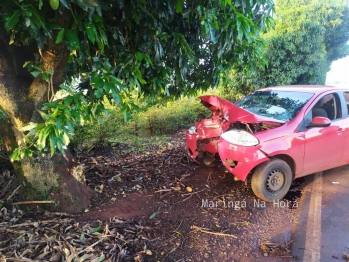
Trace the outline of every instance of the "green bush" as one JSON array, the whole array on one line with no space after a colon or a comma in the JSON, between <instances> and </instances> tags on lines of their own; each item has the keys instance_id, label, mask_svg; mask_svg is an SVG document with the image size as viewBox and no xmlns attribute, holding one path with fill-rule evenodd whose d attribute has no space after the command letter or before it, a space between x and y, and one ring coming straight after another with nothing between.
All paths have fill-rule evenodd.
<instances>
[{"instance_id":1,"label":"green bush","mask_svg":"<svg viewBox=\"0 0 349 262\"><path fill-rule=\"evenodd\" d=\"M110 115L104 117L103 122L99 123L97 122L89 123L78 129L73 141L74 145L80 149L84 149L94 144L102 144L108 142L120 142L143 143L143 141L155 136L164 136L172 133L180 129L188 127L200 119L207 117L210 113L208 109L202 106L198 98L182 98L178 100L168 102L163 105L152 106L142 111L133 114L131 120L127 122L124 121L123 114L119 109L109 105L105 106L109 109Z\"/></svg>"},{"instance_id":2,"label":"green bush","mask_svg":"<svg viewBox=\"0 0 349 262\"><path fill-rule=\"evenodd\" d=\"M185 129L193 125L198 121L209 116L211 112L201 104L199 97L184 97L174 101L164 102L160 105L149 106L140 100L141 108L140 112L133 114L131 120L127 122L124 121L123 113L118 108L106 103L109 112L109 116L104 116L104 121L100 123L97 122L89 123L79 129L74 138L74 144L79 150L84 149L96 144L103 144L111 142L123 143L127 143L141 146L145 143L160 143L164 141L167 136L181 129ZM220 96L230 101L235 101L242 96L233 92L229 92L225 89L216 89L199 95L211 94Z\"/></svg>"},{"instance_id":3,"label":"green bush","mask_svg":"<svg viewBox=\"0 0 349 262\"><path fill-rule=\"evenodd\" d=\"M202 106L197 98L183 98L178 100L169 102L165 105L161 106L154 106L143 112L141 112L134 117L132 121L127 125L133 129L133 134L137 136L145 136L164 135L172 133L180 129L185 128L189 126L194 124L198 119L205 117L209 115L209 110Z\"/></svg>"}]
</instances>

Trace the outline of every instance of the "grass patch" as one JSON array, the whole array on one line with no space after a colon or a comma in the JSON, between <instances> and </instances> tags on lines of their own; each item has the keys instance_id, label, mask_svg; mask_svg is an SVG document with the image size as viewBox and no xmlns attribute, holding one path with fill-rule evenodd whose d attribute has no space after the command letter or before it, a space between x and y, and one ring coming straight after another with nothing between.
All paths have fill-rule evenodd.
<instances>
[{"instance_id":1,"label":"grass patch","mask_svg":"<svg viewBox=\"0 0 349 262\"><path fill-rule=\"evenodd\" d=\"M177 131L192 126L197 121L209 116L211 112L207 108L202 105L197 97L189 98L185 97L174 101L170 101L161 105L157 105L145 108L139 112L134 114L129 122L124 122L123 114L119 109L110 105L106 105L111 115L104 117L104 121L101 123L96 122L90 123L80 128L77 132L73 142L75 147L79 150L83 150L97 144L100 145L111 143L124 143L132 145L132 150L142 150L149 144L160 144L169 141L170 135ZM212 90L207 94L213 94L221 96L228 100L234 101L240 98L230 93L224 93L216 90Z\"/></svg>"}]
</instances>

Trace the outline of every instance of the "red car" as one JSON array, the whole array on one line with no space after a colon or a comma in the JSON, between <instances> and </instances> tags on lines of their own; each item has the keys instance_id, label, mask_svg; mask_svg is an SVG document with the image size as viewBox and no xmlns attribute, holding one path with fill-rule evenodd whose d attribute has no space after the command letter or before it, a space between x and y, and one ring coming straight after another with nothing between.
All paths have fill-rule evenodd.
<instances>
[{"instance_id":1,"label":"red car","mask_svg":"<svg viewBox=\"0 0 349 262\"><path fill-rule=\"evenodd\" d=\"M250 94L234 104L216 96L200 96L201 102L212 111L211 117L198 122L186 132L186 138L188 155L196 162L211 166L217 165L221 161L228 170L238 179L244 181L251 175L251 187L256 196L263 200L271 202L283 198L289 190L293 179L349 163L349 120L348 116L349 100L349 89L339 88L328 86L305 86L286 86L261 89Z\"/></svg>"}]
</instances>

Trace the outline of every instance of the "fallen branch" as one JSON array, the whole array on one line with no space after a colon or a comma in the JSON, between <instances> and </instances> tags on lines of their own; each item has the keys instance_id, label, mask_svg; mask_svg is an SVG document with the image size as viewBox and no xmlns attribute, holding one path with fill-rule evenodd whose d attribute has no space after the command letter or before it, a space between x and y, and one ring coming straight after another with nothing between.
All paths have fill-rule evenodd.
<instances>
[{"instance_id":1,"label":"fallen branch","mask_svg":"<svg viewBox=\"0 0 349 262\"><path fill-rule=\"evenodd\" d=\"M7 199L7 201L9 201L15 193L21 186L20 184L12 193Z\"/></svg>"},{"instance_id":2,"label":"fallen branch","mask_svg":"<svg viewBox=\"0 0 349 262\"><path fill-rule=\"evenodd\" d=\"M192 229L197 230L203 233L215 235L220 236L226 237L230 237L237 238L235 235L222 233L217 232L213 232L205 230L199 227L192 225L194 226L191 226Z\"/></svg>"},{"instance_id":3,"label":"fallen branch","mask_svg":"<svg viewBox=\"0 0 349 262\"><path fill-rule=\"evenodd\" d=\"M202 189L202 190L190 193L185 193L180 195L183 196L185 196L190 195L197 194L201 192L206 190L207 189Z\"/></svg>"},{"instance_id":4,"label":"fallen branch","mask_svg":"<svg viewBox=\"0 0 349 262\"><path fill-rule=\"evenodd\" d=\"M37 222L26 222L28 223L17 224L9 226L9 228L22 227L22 226L24 227L29 226L33 226L39 223ZM45 224L57 222L57 219L51 219L53 220L40 221L40 224ZM70 220L71 219L62 219L61 222L66 222ZM51 228L47 228L50 230L51 230ZM58 233L57 230L56 232Z\"/></svg>"},{"instance_id":5,"label":"fallen branch","mask_svg":"<svg viewBox=\"0 0 349 262\"><path fill-rule=\"evenodd\" d=\"M195 193L197 195L199 193L207 189L204 189L196 192L186 194L182 194L182 196L190 195L188 196L190 197L188 197L181 201L183 202L187 200L193 196Z\"/></svg>"},{"instance_id":6,"label":"fallen branch","mask_svg":"<svg viewBox=\"0 0 349 262\"><path fill-rule=\"evenodd\" d=\"M343 252L343 257L347 260L349 260L349 254L348 254L345 252Z\"/></svg>"},{"instance_id":7,"label":"fallen branch","mask_svg":"<svg viewBox=\"0 0 349 262\"><path fill-rule=\"evenodd\" d=\"M1 198L7 193L7 191L9 188L12 182L12 179L10 179L10 180L0 195L0 199Z\"/></svg>"},{"instance_id":8,"label":"fallen branch","mask_svg":"<svg viewBox=\"0 0 349 262\"><path fill-rule=\"evenodd\" d=\"M29 262L34 261L32 262L36 261L34 260L23 258L19 259L21 258L9 258L7 256L5 261L11 261L22 262L26 261L24 262Z\"/></svg>"},{"instance_id":9,"label":"fallen branch","mask_svg":"<svg viewBox=\"0 0 349 262\"><path fill-rule=\"evenodd\" d=\"M47 243L51 241L47 240L43 240L41 241L31 241L25 242L26 245L33 244L43 243ZM0 248L0 252L4 251L11 248L18 246L18 243L12 245L2 248L1 250Z\"/></svg>"},{"instance_id":10,"label":"fallen branch","mask_svg":"<svg viewBox=\"0 0 349 262\"><path fill-rule=\"evenodd\" d=\"M158 190L153 193L164 192L168 192L173 190L171 189L160 189L162 190Z\"/></svg>"},{"instance_id":11,"label":"fallen branch","mask_svg":"<svg viewBox=\"0 0 349 262\"><path fill-rule=\"evenodd\" d=\"M80 254L95 246L104 240L106 239L103 238L99 240L93 244L89 246L77 253L78 256Z\"/></svg>"},{"instance_id":12,"label":"fallen branch","mask_svg":"<svg viewBox=\"0 0 349 262\"><path fill-rule=\"evenodd\" d=\"M48 215L61 216L76 217L80 215L76 214L72 214L61 212L52 212L45 210L45 213L43 214Z\"/></svg>"},{"instance_id":13,"label":"fallen branch","mask_svg":"<svg viewBox=\"0 0 349 262\"><path fill-rule=\"evenodd\" d=\"M56 202L53 200L43 200L41 201L27 201L12 203L12 205L18 205L33 204L53 204Z\"/></svg>"}]
</instances>

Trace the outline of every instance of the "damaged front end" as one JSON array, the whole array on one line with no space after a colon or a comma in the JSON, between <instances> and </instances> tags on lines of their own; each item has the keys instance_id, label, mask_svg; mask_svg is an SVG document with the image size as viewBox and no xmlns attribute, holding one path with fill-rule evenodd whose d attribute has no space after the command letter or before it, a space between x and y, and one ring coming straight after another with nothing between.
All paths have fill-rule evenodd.
<instances>
[{"instance_id":1,"label":"damaged front end","mask_svg":"<svg viewBox=\"0 0 349 262\"><path fill-rule=\"evenodd\" d=\"M235 129L239 130L243 130L253 134L262 131L270 129L282 125L278 122L270 121L270 119L265 117L260 116L238 107L232 103L216 96L201 96L200 99L202 104L211 110L212 114L210 118L204 119L198 122L186 132L187 153L195 162L209 166L216 166L220 161L220 157L218 153L218 142L220 139L221 135L227 131Z\"/></svg>"},{"instance_id":2,"label":"damaged front end","mask_svg":"<svg viewBox=\"0 0 349 262\"><path fill-rule=\"evenodd\" d=\"M221 134L229 128L229 123L223 119L215 118L205 119L201 121L196 123L195 127L192 127L187 131L186 136L187 150L188 154L195 162L209 166L215 166L219 161L219 157L217 147L217 143L219 140Z\"/></svg>"}]
</instances>

